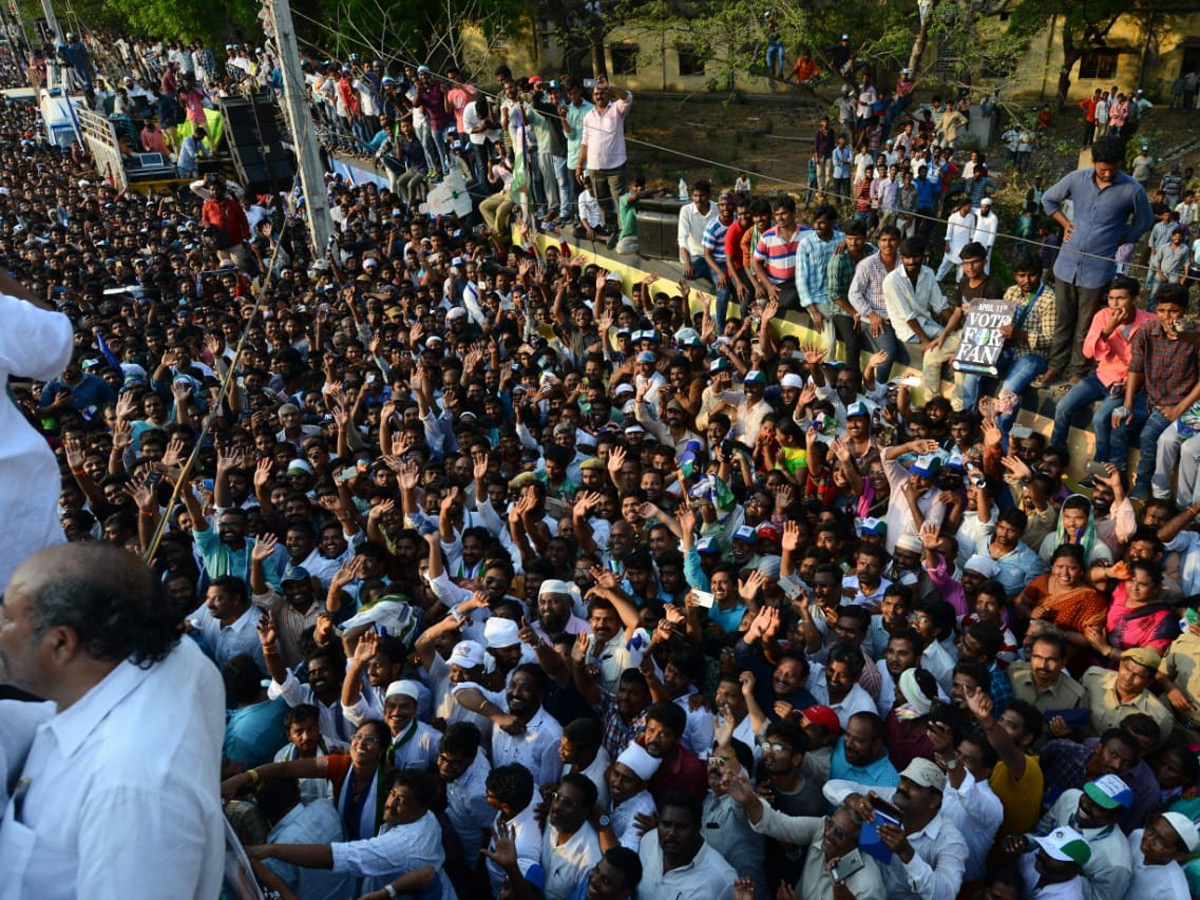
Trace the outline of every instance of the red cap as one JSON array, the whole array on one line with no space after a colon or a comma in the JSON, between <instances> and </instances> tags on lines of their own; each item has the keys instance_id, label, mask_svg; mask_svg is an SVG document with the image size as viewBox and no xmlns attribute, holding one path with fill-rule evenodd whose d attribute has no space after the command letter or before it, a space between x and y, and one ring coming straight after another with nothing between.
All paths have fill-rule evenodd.
<instances>
[{"instance_id":1,"label":"red cap","mask_svg":"<svg viewBox=\"0 0 1200 900\"><path fill-rule=\"evenodd\" d=\"M542 77L535 75L530 77L529 77L527 82L530 86L542 84Z\"/></svg>"},{"instance_id":2,"label":"red cap","mask_svg":"<svg viewBox=\"0 0 1200 900\"><path fill-rule=\"evenodd\" d=\"M756 532L758 538L774 541L780 541L778 530L772 525L768 523L762 523L757 527Z\"/></svg>"},{"instance_id":3,"label":"red cap","mask_svg":"<svg viewBox=\"0 0 1200 900\"><path fill-rule=\"evenodd\" d=\"M802 718L810 723L824 726L836 735L841 733L841 725L836 713L833 709L827 706L818 704L807 707L801 711Z\"/></svg>"}]
</instances>

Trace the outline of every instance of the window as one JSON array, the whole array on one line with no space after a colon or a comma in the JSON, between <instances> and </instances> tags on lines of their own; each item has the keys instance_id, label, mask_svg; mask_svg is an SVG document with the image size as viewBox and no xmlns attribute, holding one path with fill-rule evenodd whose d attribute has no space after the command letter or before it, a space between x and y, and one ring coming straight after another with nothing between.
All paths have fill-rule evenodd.
<instances>
[{"instance_id":1,"label":"window","mask_svg":"<svg viewBox=\"0 0 1200 900\"><path fill-rule=\"evenodd\" d=\"M618 44L613 44L610 48L612 60L612 75L617 76L637 75L637 58L639 50L638 45Z\"/></svg>"},{"instance_id":2,"label":"window","mask_svg":"<svg viewBox=\"0 0 1200 900\"><path fill-rule=\"evenodd\" d=\"M1115 50L1105 49L1099 49L1085 52L1081 59L1079 75L1079 79L1111 79L1116 77L1119 52Z\"/></svg>"},{"instance_id":3,"label":"window","mask_svg":"<svg viewBox=\"0 0 1200 900\"><path fill-rule=\"evenodd\" d=\"M679 71L680 76L703 76L705 72L705 60L702 54L694 48L686 47L678 47Z\"/></svg>"}]
</instances>

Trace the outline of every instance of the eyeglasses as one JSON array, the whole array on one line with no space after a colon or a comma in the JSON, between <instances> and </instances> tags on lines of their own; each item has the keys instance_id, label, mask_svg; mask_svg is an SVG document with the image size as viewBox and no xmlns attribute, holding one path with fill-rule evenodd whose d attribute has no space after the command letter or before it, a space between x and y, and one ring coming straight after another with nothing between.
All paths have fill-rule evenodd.
<instances>
[{"instance_id":1,"label":"eyeglasses","mask_svg":"<svg viewBox=\"0 0 1200 900\"><path fill-rule=\"evenodd\" d=\"M374 745L377 746L382 744L382 742L377 736L370 734L354 734L351 739L351 743L357 743L368 746Z\"/></svg>"},{"instance_id":2,"label":"eyeglasses","mask_svg":"<svg viewBox=\"0 0 1200 900\"><path fill-rule=\"evenodd\" d=\"M553 802L565 808L579 808L582 804L578 801L560 792L562 791L551 792L550 797Z\"/></svg>"},{"instance_id":3,"label":"eyeglasses","mask_svg":"<svg viewBox=\"0 0 1200 900\"><path fill-rule=\"evenodd\" d=\"M792 748L788 745L777 741L772 741L770 742L764 742L762 745L764 752L779 753L791 752Z\"/></svg>"}]
</instances>

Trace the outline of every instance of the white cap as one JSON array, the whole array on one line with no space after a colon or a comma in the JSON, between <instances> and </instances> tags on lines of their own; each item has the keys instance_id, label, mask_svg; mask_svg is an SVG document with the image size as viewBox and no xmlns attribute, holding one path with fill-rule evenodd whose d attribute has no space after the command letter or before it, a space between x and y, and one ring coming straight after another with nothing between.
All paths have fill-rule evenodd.
<instances>
[{"instance_id":1,"label":"white cap","mask_svg":"<svg viewBox=\"0 0 1200 900\"><path fill-rule=\"evenodd\" d=\"M781 387L803 389L805 384L804 379L799 375L792 373L786 373L781 380Z\"/></svg>"},{"instance_id":2,"label":"white cap","mask_svg":"<svg viewBox=\"0 0 1200 900\"><path fill-rule=\"evenodd\" d=\"M1163 813L1163 816L1180 837L1188 853L1194 853L1200 846L1200 831L1192 820L1182 813L1172 811Z\"/></svg>"},{"instance_id":3,"label":"white cap","mask_svg":"<svg viewBox=\"0 0 1200 900\"><path fill-rule=\"evenodd\" d=\"M501 649L514 646L520 643L518 624L511 619L494 616L488 619L484 627L484 635L489 649Z\"/></svg>"},{"instance_id":4,"label":"white cap","mask_svg":"<svg viewBox=\"0 0 1200 900\"><path fill-rule=\"evenodd\" d=\"M645 748L638 744L632 742L617 758L615 762L621 764L629 769L643 781L649 781L661 764L661 760L651 756Z\"/></svg>"},{"instance_id":5,"label":"white cap","mask_svg":"<svg viewBox=\"0 0 1200 900\"><path fill-rule=\"evenodd\" d=\"M416 701L419 699L419 686L417 682L410 679L402 679L391 683L388 687L385 694L385 699L395 696L404 696Z\"/></svg>"},{"instance_id":6,"label":"white cap","mask_svg":"<svg viewBox=\"0 0 1200 900\"><path fill-rule=\"evenodd\" d=\"M469 669L484 665L484 649L479 643L469 640L464 640L455 645L447 664Z\"/></svg>"},{"instance_id":7,"label":"white cap","mask_svg":"<svg viewBox=\"0 0 1200 900\"><path fill-rule=\"evenodd\" d=\"M541 583L538 594L539 598L548 594L563 595L571 595L571 585L566 581L555 579L546 579Z\"/></svg>"},{"instance_id":8,"label":"white cap","mask_svg":"<svg viewBox=\"0 0 1200 900\"><path fill-rule=\"evenodd\" d=\"M963 566L964 571L972 571L977 573L987 579L995 578L999 573L999 568L997 563L992 557L981 554L973 554L966 562Z\"/></svg>"},{"instance_id":9,"label":"white cap","mask_svg":"<svg viewBox=\"0 0 1200 900\"><path fill-rule=\"evenodd\" d=\"M895 545L896 548L910 552L917 553L923 552L923 545L919 537L911 534L902 534L897 539Z\"/></svg>"},{"instance_id":10,"label":"white cap","mask_svg":"<svg viewBox=\"0 0 1200 900\"><path fill-rule=\"evenodd\" d=\"M449 310L446 315L447 320L453 320L464 317L468 314L464 308L456 307Z\"/></svg>"},{"instance_id":11,"label":"white cap","mask_svg":"<svg viewBox=\"0 0 1200 900\"><path fill-rule=\"evenodd\" d=\"M980 202L980 206L991 206L993 202L990 197L984 197Z\"/></svg>"}]
</instances>

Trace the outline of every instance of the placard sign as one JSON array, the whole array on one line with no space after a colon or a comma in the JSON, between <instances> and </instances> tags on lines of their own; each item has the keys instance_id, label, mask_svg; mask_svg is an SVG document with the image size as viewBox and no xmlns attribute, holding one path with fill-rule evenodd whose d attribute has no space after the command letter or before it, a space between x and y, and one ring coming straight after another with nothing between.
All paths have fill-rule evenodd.
<instances>
[{"instance_id":1,"label":"placard sign","mask_svg":"<svg viewBox=\"0 0 1200 900\"><path fill-rule=\"evenodd\" d=\"M1013 323L1017 304L1011 301L995 300L976 300L967 307L960 346L951 364L956 371L984 375L998 375L997 366L1006 340L999 329Z\"/></svg>"}]
</instances>

